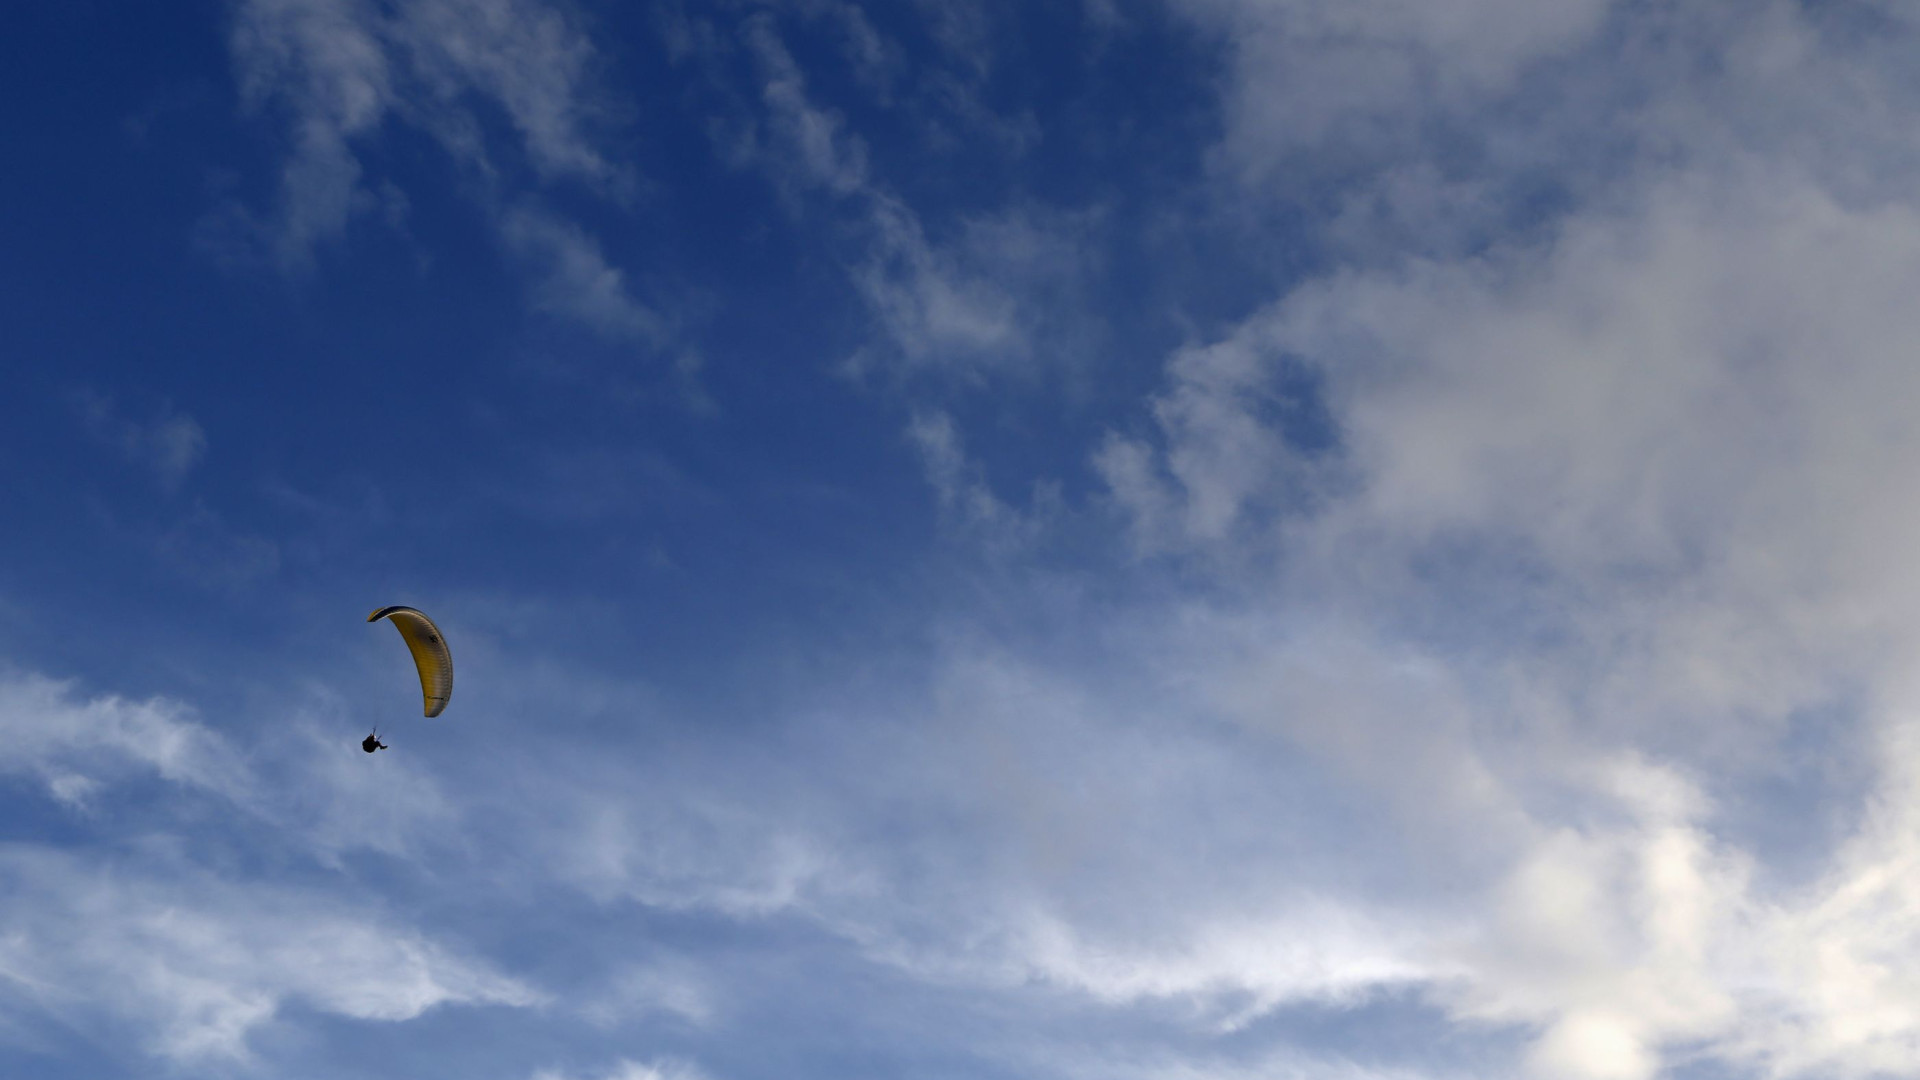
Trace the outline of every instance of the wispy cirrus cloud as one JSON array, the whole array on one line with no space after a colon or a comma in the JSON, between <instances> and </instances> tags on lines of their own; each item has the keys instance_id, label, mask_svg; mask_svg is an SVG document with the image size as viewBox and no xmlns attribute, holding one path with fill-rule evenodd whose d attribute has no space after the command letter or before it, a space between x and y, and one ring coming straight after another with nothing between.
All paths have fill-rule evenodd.
<instances>
[{"instance_id":1,"label":"wispy cirrus cloud","mask_svg":"<svg viewBox=\"0 0 1920 1080\"><path fill-rule=\"evenodd\" d=\"M724 154L737 164L755 168L767 175L795 215L832 222L849 250L844 271L872 319L870 341L844 365L847 373L897 382L928 376L973 381L987 375L1020 377L1028 367L1053 367L1078 344L1057 300L1071 292L1088 270L1083 218L1026 205L972 215L936 233L923 212L875 169L866 139L853 128L844 110L821 99L784 38L783 16L841 22L850 62L879 101L930 125L943 110L978 105L973 86L939 97L943 106L897 102L876 79L874 67L898 45L834 5L811 5L792 10L755 5L735 23L681 14L667 24L678 55L706 64L721 84L736 76L725 63L737 51L747 59L758 108L740 113L715 129ZM975 11L924 9L927 30L944 41L948 59L965 67L985 30Z\"/></svg>"},{"instance_id":2,"label":"wispy cirrus cloud","mask_svg":"<svg viewBox=\"0 0 1920 1080\"><path fill-rule=\"evenodd\" d=\"M538 271L532 298L536 308L581 323L609 339L658 346L666 343L669 331L662 316L634 298L622 271L609 263L600 244L581 227L536 206L523 203L504 212L498 224L506 246Z\"/></svg>"},{"instance_id":3,"label":"wispy cirrus cloud","mask_svg":"<svg viewBox=\"0 0 1920 1080\"><path fill-rule=\"evenodd\" d=\"M161 403L151 420L143 421L130 418L110 397L84 390L74 398L87 431L97 440L118 450L129 462L151 470L164 490L176 491L205 456L208 444L204 429L192 416L176 411L170 404Z\"/></svg>"},{"instance_id":4,"label":"wispy cirrus cloud","mask_svg":"<svg viewBox=\"0 0 1920 1080\"><path fill-rule=\"evenodd\" d=\"M943 511L973 540L1002 553L1030 544L1044 532L1047 517L1059 509L1058 489L1043 483L1035 486L1029 506L1021 509L995 494L978 463L968 456L960 431L950 415L944 412L922 412L912 415L907 428L907 438L922 459L926 477L938 497Z\"/></svg>"},{"instance_id":5,"label":"wispy cirrus cloud","mask_svg":"<svg viewBox=\"0 0 1920 1080\"><path fill-rule=\"evenodd\" d=\"M789 21L835 23L847 62L874 101L933 131L953 112L965 123L991 127L976 84L986 67L988 19L969 7L920 9L921 29L939 41L946 66L967 72L960 82L904 101L893 94L884 61L899 45L843 6L816 4L791 8L752 4L736 20L675 10L664 26L676 58L703 64L714 82L728 86L742 75L729 62L743 57L757 106L738 107L743 95L711 129L724 157L767 176L796 220L826 223L840 256L841 269L867 314L865 339L837 366L842 375L927 404L908 425L909 440L926 454L931 476L974 476L966 519L1005 503L981 480L977 465L954 457L960 444L952 439L930 441L942 396L957 387L977 390L1003 381L1034 386L1076 375L1097 336L1078 301L1095 263L1090 242L1099 210L1065 214L1028 202L955 217L934 229L926 213L875 167L866 141L842 109L822 98L788 45ZM939 488L950 506L954 488Z\"/></svg>"},{"instance_id":6,"label":"wispy cirrus cloud","mask_svg":"<svg viewBox=\"0 0 1920 1080\"><path fill-rule=\"evenodd\" d=\"M492 180L514 166L466 100L470 94L499 105L512 120L518 149L541 175L602 187L615 181L617 172L587 135L594 99L587 67L593 51L587 38L560 8L534 0L414 0L388 9L356 0L252 0L237 7L231 43L244 103L252 110L284 112L295 135L272 237L282 263L306 261L314 243L340 233L356 207L363 168L353 144L392 122L423 129L461 164Z\"/></svg>"},{"instance_id":7,"label":"wispy cirrus cloud","mask_svg":"<svg viewBox=\"0 0 1920 1080\"><path fill-rule=\"evenodd\" d=\"M265 218L236 203L209 219L203 232L212 245L229 253L257 246L284 271L306 270L320 247L341 237L354 218L377 212L403 223L410 199L390 178L368 178L367 154L391 128L425 134L459 166L471 197L493 221L502 248L527 266L535 308L619 342L658 345L661 318L635 296L595 239L537 199L541 188L568 181L604 199L623 201L632 184L631 170L616 163L600 146L606 92L595 79L596 54L581 11L542 0L415 0L388 6L353 0L250 0L237 6L230 44L246 109L285 120L290 138L275 210ZM508 120L508 135L495 131L494 109Z\"/></svg>"}]
</instances>

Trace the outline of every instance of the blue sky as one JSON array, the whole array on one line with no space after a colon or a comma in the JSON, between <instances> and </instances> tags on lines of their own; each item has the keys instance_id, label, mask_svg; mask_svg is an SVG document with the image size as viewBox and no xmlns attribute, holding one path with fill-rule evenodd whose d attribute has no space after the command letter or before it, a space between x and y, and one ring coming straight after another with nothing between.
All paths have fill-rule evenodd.
<instances>
[{"instance_id":1,"label":"blue sky","mask_svg":"<svg viewBox=\"0 0 1920 1080\"><path fill-rule=\"evenodd\" d=\"M10 9L0 39L0 491L0 1074L25 1076L725 1080L888 1075L976 1080L1612 1080L1920 1076L1920 519L1908 489L1920 469L1920 248L1912 13L1890 2L1531 0L714 0L200 0ZM446 714L424 721L404 648L364 614L392 602L430 611L453 645L458 683ZM392 751L357 750L376 723Z\"/></svg>"}]
</instances>

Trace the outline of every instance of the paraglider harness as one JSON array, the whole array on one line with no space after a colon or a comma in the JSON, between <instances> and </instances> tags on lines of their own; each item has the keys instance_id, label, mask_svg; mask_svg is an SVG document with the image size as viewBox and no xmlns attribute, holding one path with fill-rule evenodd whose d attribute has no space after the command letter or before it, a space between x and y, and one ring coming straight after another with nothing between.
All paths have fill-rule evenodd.
<instances>
[{"instance_id":1,"label":"paraglider harness","mask_svg":"<svg viewBox=\"0 0 1920 1080\"><path fill-rule=\"evenodd\" d=\"M377 727L373 732L362 741L361 748L367 753L371 754L378 750L388 748L385 744L379 741L377 737Z\"/></svg>"}]
</instances>

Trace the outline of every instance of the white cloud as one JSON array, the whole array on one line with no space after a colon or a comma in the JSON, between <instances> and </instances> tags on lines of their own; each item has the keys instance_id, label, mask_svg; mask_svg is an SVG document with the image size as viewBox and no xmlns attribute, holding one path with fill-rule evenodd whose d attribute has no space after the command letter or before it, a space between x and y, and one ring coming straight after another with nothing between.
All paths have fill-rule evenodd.
<instances>
[{"instance_id":1,"label":"white cloud","mask_svg":"<svg viewBox=\"0 0 1920 1080\"><path fill-rule=\"evenodd\" d=\"M1906 974L1920 955L1920 888L1909 830L1888 820L1912 813L1910 763L1892 758L1868 824L1835 856L1829 876L1798 891L1771 895L1754 884L1753 859L1658 799L1641 804L1639 823L1610 829L1563 827L1542 838L1496 892L1499 905L1465 966L1473 973L1452 1003L1464 1017L1539 1024L1530 1062L1542 1077L1647 1078L1658 1074L1667 1051L1689 1048L1776 1076L1899 1076L1920 1044L1920 984Z\"/></svg>"},{"instance_id":2,"label":"white cloud","mask_svg":"<svg viewBox=\"0 0 1920 1080\"><path fill-rule=\"evenodd\" d=\"M1219 1030L1233 1030L1280 1007L1304 1003L1356 1004L1386 989L1420 986L1444 973L1417 958L1425 943L1407 927L1361 912L1358 905L1315 898L1296 900L1275 897L1275 912L1254 917L1218 914L1197 921L1187 933L1160 945L1127 940L1105 928L1078 929L1057 913L1041 909L1028 912L1019 925L1014 951L1026 976L1084 992L1108 1005L1150 1000L1189 1000L1201 1005Z\"/></svg>"},{"instance_id":3,"label":"white cloud","mask_svg":"<svg viewBox=\"0 0 1920 1080\"><path fill-rule=\"evenodd\" d=\"M1508 91L1530 65L1550 62L1584 44L1615 5L1609 0L1590 0L1544 5L1518 0L1456 0L1437 4L1412 0L1279 0L1181 0L1172 6L1226 42L1230 65L1221 91L1228 129L1218 151L1239 178L1256 183L1272 180L1281 167L1326 168L1316 155L1348 167L1397 151L1419 137L1418 124L1435 114L1470 109Z\"/></svg>"},{"instance_id":4,"label":"white cloud","mask_svg":"<svg viewBox=\"0 0 1920 1080\"><path fill-rule=\"evenodd\" d=\"M1184 351L1169 368L1171 387L1156 404L1165 449L1126 439L1110 443L1101 461L1142 532L1200 543L1284 536L1312 572L1379 571L1384 590L1407 584L1391 563L1457 540L1505 552L1480 583L1504 594L1564 586L1573 596L1539 593L1539 615L1608 648L1636 647L1640 668L1606 692L1677 695L1669 702L1780 715L1896 653L1919 582L1903 557L1920 524L1880 482L1920 455L1902 420L1914 380L1899 351L1918 329L1904 297L1920 276L1906 245L1920 235L1920 217L1901 206L1849 208L1792 179L1732 176L1653 189L1637 211L1573 220L1550 248L1513 250L1458 264L1415 263L1400 271L1342 275L1301 289L1221 344ZM1341 431L1341 453L1330 459L1294 453L1264 416L1266 388L1287 365L1306 361L1324 372ZM1292 514L1271 525L1266 506Z\"/></svg>"},{"instance_id":5,"label":"white cloud","mask_svg":"<svg viewBox=\"0 0 1920 1080\"><path fill-rule=\"evenodd\" d=\"M1250 1061L1234 1060L1213 1060L1199 1054L1162 1054L1145 1058L1096 1055L1084 1052L1042 1059L1041 1066L1062 1076L1112 1080L1438 1080L1442 1077L1486 1076L1466 1071L1369 1065L1328 1054L1283 1051L1266 1053Z\"/></svg>"},{"instance_id":6,"label":"white cloud","mask_svg":"<svg viewBox=\"0 0 1920 1080\"><path fill-rule=\"evenodd\" d=\"M622 1059L607 1069L588 1073L571 1072L554 1069L542 1069L533 1074L531 1080L706 1080L709 1075L691 1063L672 1060L643 1063Z\"/></svg>"},{"instance_id":7,"label":"white cloud","mask_svg":"<svg viewBox=\"0 0 1920 1080\"><path fill-rule=\"evenodd\" d=\"M1765 1005L1731 1040L1737 1051L1781 1075L1898 1075L1920 1058L1920 979L1913 974L1920 963L1920 848L1914 826L1920 819L1920 770L1915 766L1920 730L1909 707L1898 726L1886 733L1882 747L1883 774L1861 827L1834 856L1829 875L1786 903L1769 911L1762 954L1773 965Z\"/></svg>"},{"instance_id":8,"label":"white cloud","mask_svg":"<svg viewBox=\"0 0 1920 1080\"><path fill-rule=\"evenodd\" d=\"M290 1001L354 1020L399 1022L448 1004L534 1005L536 992L370 912L270 887L232 883L190 872L149 875L35 848L16 847L0 852L0 888L9 897L0 918L0 996L90 1028L97 1013L135 1026L151 1051L178 1064L249 1057L248 1037Z\"/></svg>"},{"instance_id":9,"label":"white cloud","mask_svg":"<svg viewBox=\"0 0 1920 1080\"><path fill-rule=\"evenodd\" d=\"M1911 659L1920 583L1912 568L1920 527L1898 480L1920 469L1911 411L1920 218L1907 195L1877 186L1883 143L1802 161L1806 137L1745 131L1739 153L1712 137L1684 165L1626 169L1631 182L1530 239L1463 257L1367 262L1303 285L1217 342L1185 348L1169 364L1151 438L1109 437L1095 459L1143 548L1202 556L1254 613L1236 630L1245 671L1221 682L1222 703L1241 723L1281 734L1406 816L1405 827L1440 841L1439 858L1484 884L1489 905L1470 947L1417 946L1410 955L1459 974L1432 989L1459 1019L1529 1025L1531 1067L1540 1077L1649 1078L1689 1054L1784 1076L1865 1076L1911 1068L1914 1055L1915 866L1901 826L1910 805ZM1815 883L1782 885L1712 797L1800 768L1783 736L1814 709L1836 717L1817 741L1880 763L1864 817ZM1301 365L1319 374L1340 442L1332 454L1297 448L1273 414ZM1810 116L1877 75L1869 66L1837 85L1813 35L1766 32L1815 50L1787 65L1783 95L1811 95Z\"/></svg>"},{"instance_id":10,"label":"white cloud","mask_svg":"<svg viewBox=\"0 0 1920 1080\"><path fill-rule=\"evenodd\" d=\"M59 801L83 807L106 780L124 776L131 769L148 770L169 781L199 788L237 801L248 798L255 784L248 768L224 741L192 718L186 707L160 698L137 703L113 696L82 699L72 683L50 680L35 674L0 674L0 734L11 751L0 764L0 771L38 776Z\"/></svg>"},{"instance_id":11,"label":"white cloud","mask_svg":"<svg viewBox=\"0 0 1920 1080\"><path fill-rule=\"evenodd\" d=\"M742 31L760 69L760 93L767 110L769 164L793 170L801 187L820 187L840 196L864 191L868 183L865 145L858 137L844 133L845 120L834 111L817 106L808 98L803 74L780 39L772 16L761 14L748 19Z\"/></svg>"},{"instance_id":12,"label":"white cloud","mask_svg":"<svg viewBox=\"0 0 1920 1080\"><path fill-rule=\"evenodd\" d=\"M53 800L77 814L78 833L62 850L17 843L0 851L0 1012L21 1023L49 1015L85 1033L125 1026L149 1053L183 1064L250 1057L249 1038L291 1004L364 1021L400 1021L445 1004L533 1005L543 995L406 927L379 908L335 898L324 884L277 886L240 876L232 854L262 840L283 860L289 852L338 868L351 850L416 859L425 848L422 833L445 837L451 819L432 779L386 762L367 762L345 738L324 743L302 717L282 718L256 752L244 753L178 702L80 695L73 684L24 673L0 675L0 735L9 747L0 774L35 778ZM172 830L196 822L190 844ZM218 798L210 825L204 794Z\"/></svg>"},{"instance_id":13,"label":"white cloud","mask_svg":"<svg viewBox=\"0 0 1920 1080\"><path fill-rule=\"evenodd\" d=\"M1638 827L1588 832L1564 827L1545 833L1495 891L1496 909L1484 928L1486 939L1467 965L1472 974L1455 1005L1461 1015L1479 1019L1534 1022L1544 1029L1529 1058L1540 1076L1641 1078L1654 1075L1662 1047L1720 1035L1739 1013L1740 947L1756 941L1748 907L1748 859L1724 849L1688 822L1653 819Z\"/></svg>"},{"instance_id":14,"label":"white cloud","mask_svg":"<svg viewBox=\"0 0 1920 1080\"><path fill-rule=\"evenodd\" d=\"M1503 657L1506 673L1476 678L1477 691L1432 682L1472 671L1435 656L1408 692L1381 691L1407 658L1327 657L1325 649L1306 643L1293 659L1255 651L1245 661L1255 682L1242 690L1216 670L1200 679L1223 684L1232 713L1290 740L1336 771L1340 790L1394 808L1400 835L1426 869L1406 866L1404 888L1418 893L1429 872L1468 887L1446 886L1353 940L1399 942L1381 955L1432 1000L1469 1025L1523 1025L1537 1034L1527 1061L1540 1077L1650 1078L1677 1054L1704 1055L1783 1076L1867 1076L1904 1067L1920 1035L1914 999L1920 985L1902 975L1920 956L1920 878L1909 835L1914 806L1910 722L1891 727L1867 816L1817 880L1788 888L1761 875L1759 859L1730 832L1700 778L1735 786L1746 766L1701 755L1693 775L1627 748L1601 715L1569 731L1563 721L1584 711L1571 701L1544 712L1522 667L1540 661L1521 652ZM1275 967L1257 965L1221 976L1248 990ZM1695 707L1682 713L1703 726L1729 723L1726 713ZM1325 944L1329 934L1284 929L1280 942ZM1270 630L1242 627L1248 643L1267 639ZM1365 904L1364 894L1342 891L1341 905ZM1452 914L1414 935L1419 919ZM1365 861L1393 857L1376 845Z\"/></svg>"},{"instance_id":15,"label":"white cloud","mask_svg":"<svg viewBox=\"0 0 1920 1080\"><path fill-rule=\"evenodd\" d=\"M273 829L282 841L291 837L320 861L336 865L343 853L369 850L415 860L457 832L458 816L434 778L407 762L364 759L350 738L321 733L353 731L342 703L322 695L277 693L266 707L279 717L270 737L245 747L203 723L188 705L162 697L133 702L115 695L84 695L76 683L22 672L0 672L0 736L12 750L0 766L0 774L33 777L61 805L85 813L112 807L142 773L157 776L179 790L154 796L156 807L179 806L177 795L188 790L218 796L244 819L236 824Z\"/></svg>"},{"instance_id":16,"label":"white cloud","mask_svg":"<svg viewBox=\"0 0 1920 1080\"><path fill-rule=\"evenodd\" d=\"M401 6L389 32L404 49L442 106L450 106L468 93L479 92L495 98L513 121L536 168L547 177L574 177L596 187L619 183L619 170L595 147L586 132L598 109L590 89L589 71L595 51L581 24L561 7L538 0L417 0ZM459 135L449 138L450 147L464 147L477 158L482 152L467 119L460 117Z\"/></svg>"}]
</instances>

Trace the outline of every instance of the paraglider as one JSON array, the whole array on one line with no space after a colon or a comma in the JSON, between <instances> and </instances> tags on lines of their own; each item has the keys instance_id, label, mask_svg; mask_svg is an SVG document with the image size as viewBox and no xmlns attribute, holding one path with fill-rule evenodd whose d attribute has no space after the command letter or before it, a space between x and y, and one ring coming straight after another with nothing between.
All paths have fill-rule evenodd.
<instances>
[{"instance_id":1,"label":"paraglider","mask_svg":"<svg viewBox=\"0 0 1920 1080\"><path fill-rule=\"evenodd\" d=\"M430 618L415 608L403 606L388 606L376 610L366 619L370 623L387 618L395 626L410 652L416 666L422 689L425 717L439 716L446 707L451 695L453 676L451 655L443 635ZM362 749L369 754L388 747L377 739L377 730L362 742Z\"/></svg>"}]
</instances>

